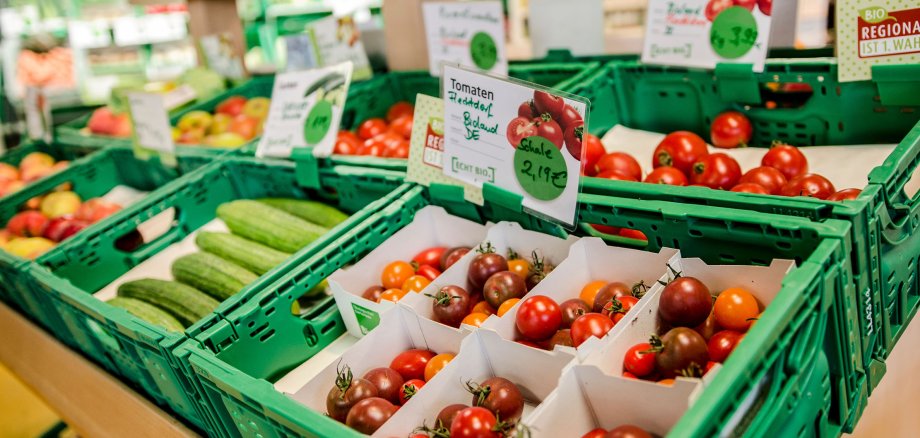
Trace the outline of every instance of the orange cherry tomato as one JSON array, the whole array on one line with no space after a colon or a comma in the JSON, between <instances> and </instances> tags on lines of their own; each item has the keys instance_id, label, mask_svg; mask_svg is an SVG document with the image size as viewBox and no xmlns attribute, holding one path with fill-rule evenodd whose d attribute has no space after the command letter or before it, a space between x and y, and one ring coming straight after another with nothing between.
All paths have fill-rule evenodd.
<instances>
[{"instance_id":1,"label":"orange cherry tomato","mask_svg":"<svg viewBox=\"0 0 920 438\"><path fill-rule=\"evenodd\" d=\"M424 372L425 382L429 381L447 365L450 361L454 359L455 355L448 353L442 353L431 358L426 365Z\"/></svg>"},{"instance_id":2,"label":"orange cherry tomato","mask_svg":"<svg viewBox=\"0 0 920 438\"><path fill-rule=\"evenodd\" d=\"M403 261L395 261L388 264L384 269L381 276L381 283L385 289L390 289L401 288L408 279L415 274L415 270L410 263Z\"/></svg>"},{"instance_id":3,"label":"orange cherry tomato","mask_svg":"<svg viewBox=\"0 0 920 438\"><path fill-rule=\"evenodd\" d=\"M418 275L411 275L403 284L401 289L407 292L419 292L423 289L430 284L430 280L424 276Z\"/></svg>"},{"instance_id":4,"label":"orange cherry tomato","mask_svg":"<svg viewBox=\"0 0 920 438\"><path fill-rule=\"evenodd\" d=\"M475 312L468 315L462 320L462 324L470 325L476 327L480 327L485 321L489 315L484 313Z\"/></svg>"},{"instance_id":5,"label":"orange cherry tomato","mask_svg":"<svg viewBox=\"0 0 920 438\"><path fill-rule=\"evenodd\" d=\"M595 297L603 286L604 286L608 283L604 281L596 280L598 281L592 281L586 284L582 289L580 293L579 298L586 303L594 303Z\"/></svg>"},{"instance_id":6,"label":"orange cherry tomato","mask_svg":"<svg viewBox=\"0 0 920 438\"><path fill-rule=\"evenodd\" d=\"M524 259L512 259L507 261L509 269L508 270L516 274L522 278L522 279L526 280L528 275L529 275L531 266L530 262Z\"/></svg>"},{"instance_id":7,"label":"orange cherry tomato","mask_svg":"<svg viewBox=\"0 0 920 438\"><path fill-rule=\"evenodd\" d=\"M713 314L718 324L725 329L739 331L743 332L748 330L751 324L760 312L756 298L749 292L741 288L729 288L720 293L715 301L713 309Z\"/></svg>"},{"instance_id":8,"label":"orange cherry tomato","mask_svg":"<svg viewBox=\"0 0 920 438\"><path fill-rule=\"evenodd\" d=\"M486 301L480 301L471 309L471 313L482 313L487 315L491 315L496 314L496 310Z\"/></svg>"},{"instance_id":9,"label":"orange cherry tomato","mask_svg":"<svg viewBox=\"0 0 920 438\"><path fill-rule=\"evenodd\" d=\"M380 297L378 302L385 301L389 301L396 302L403 298L406 294L406 292L400 289L396 288L388 289L381 293Z\"/></svg>"},{"instance_id":10,"label":"orange cherry tomato","mask_svg":"<svg viewBox=\"0 0 920 438\"><path fill-rule=\"evenodd\" d=\"M521 300L518 298L512 298L503 302L499 307L496 314L500 317L509 311L514 305Z\"/></svg>"}]
</instances>

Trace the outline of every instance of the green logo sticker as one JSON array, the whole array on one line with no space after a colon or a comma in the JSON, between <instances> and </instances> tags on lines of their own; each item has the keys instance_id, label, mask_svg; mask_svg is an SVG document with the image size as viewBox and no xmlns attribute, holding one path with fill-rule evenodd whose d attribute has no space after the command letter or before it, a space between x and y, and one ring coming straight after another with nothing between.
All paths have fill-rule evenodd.
<instances>
[{"instance_id":1,"label":"green logo sticker","mask_svg":"<svg viewBox=\"0 0 920 438\"><path fill-rule=\"evenodd\" d=\"M332 103L325 100L318 100L311 110L304 125L304 138L307 144L314 145L318 143L325 137L331 126L332 118Z\"/></svg>"},{"instance_id":2,"label":"green logo sticker","mask_svg":"<svg viewBox=\"0 0 920 438\"><path fill-rule=\"evenodd\" d=\"M539 200L548 201L558 198L564 190L567 184L567 169L565 160L559 149L547 139L539 136L532 136L523 139L517 148L514 155L514 166L517 179L525 192Z\"/></svg>"},{"instance_id":3,"label":"green logo sticker","mask_svg":"<svg viewBox=\"0 0 920 438\"><path fill-rule=\"evenodd\" d=\"M478 32L473 37L470 44L471 57L475 65L482 70L489 70L497 63L497 50L496 45L492 37L488 34L484 32Z\"/></svg>"},{"instance_id":4,"label":"green logo sticker","mask_svg":"<svg viewBox=\"0 0 920 438\"><path fill-rule=\"evenodd\" d=\"M352 305L356 319L360 327L362 334L367 334L380 323L380 317L378 313L359 305L352 303Z\"/></svg>"},{"instance_id":5,"label":"green logo sticker","mask_svg":"<svg viewBox=\"0 0 920 438\"><path fill-rule=\"evenodd\" d=\"M734 59L742 57L752 49L757 41L758 31L757 24L751 12L740 6L734 6L726 9L717 15L713 21L710 32L710 43L716 54L723 58Z\"/></svg>"}]
</instances>

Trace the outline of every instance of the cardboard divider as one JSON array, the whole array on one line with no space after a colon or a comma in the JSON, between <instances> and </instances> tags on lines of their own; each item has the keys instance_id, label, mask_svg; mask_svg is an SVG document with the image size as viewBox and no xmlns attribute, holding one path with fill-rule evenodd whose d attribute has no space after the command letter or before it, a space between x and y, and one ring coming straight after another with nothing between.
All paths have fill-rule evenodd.
<instances>
[{"instance_id":1,"label":"cardboard divider","mask_svg":"<svg viewBox=\"0 0 920 438\"><path fill-rule=\"evenodd\" d=\"M510 222L500 222L490 228L482 244L489 242L497 254L507 256L509 249L513 250L522 257L530 258L531 253L535 251L542 258L555 265L561 264L569 254L570 247L580 238L573 236L563 239L538 232L523 229L519 224ZM460 286L470 292L467 278L469 266L476 255L475 249L464 256L427 287L417 294L408 294L400 302L412 308L421 316L429 319L433 319L432 300L427 294L433 295L442 287L450 285ZM486 321L499 318L495 315L490 315ZM462 328L452 330L467 330L472 327L462 326Z\"/></svg>"},{"instance_id":2,"label":"cardboard divider","mask_svg":"<svg viewBox=\"0 0 920 438\"><path fill-rule=\"evenodd\" d=\"M665 436L689 407L689 395L697 385L687 380L679 379L670 387L654 383L618 378L611 378L597 367L588 365L575 365L566 370L560 379L558 388L522 422L529 427L534 438L547 437L580 436L596 428L608 430L624 425L636 425L657 436Z\"/></svg>"},{"instance_id":3,"label":"cardboard divider","mask_svg":"<svg viewBox=\"0 0 920 438\"><path fill-rule=\"evenodd\" d=\"M358 340L338 358L329 363L317 373L310 375L296 369L283 378L285 388L298 388L287 394L293 399L318 412L326 413L326 396L334 386L338 368L348 365L356 378L363 376L369 370L380 367L388 367L394 358L401 352L412 349L428 349L438 354L445 353L459 354L464 334L439 328L445 326L418 317L408 306L396 305L395 310L383 314L379 325L364 337ZM427 383L419 393L403 406L400 410L407 409L416 404L416 400L428 391ZM440 378L440 374L429 382L434 383ZM297 382L292 378L309 379L305 381Z\"/></svg>"},{"instance_id":4,"label":"cardboard divider","mask_svg":"<svg viewBox=\"0 0 920 438\"><path fill-rule=\"evenodd\" d=\"M539 284L523 298L522 302L532 296L543 295L551 298L560 304L569 299L578 298L581 290L587 283L597 280L612 282L620 282L630 285L642 282L651 289L662 286L657 281L667 279L668 265L678 268L680 260L679 250L663 248L657 253L618 247L607 246L602 239L590 237L581 239L572 245L568 257ZM520 302L502 317L491 318L483 324L483 328L495 330L504 338L510 340L521 339L514 325ZM577 351L580 359L584 359L591 350L601 343L601 339L591 338L579 347ZM627 324L617 324L607 336L613 336ZM571 353L575 349L567 347L556 347ZM624 320L628 320L635 313L629 313Z\"/></svg>"},{"instance_id":5,"label":"cardboard divider","mask_svg":"<svg viewBox=\"0 0 920 438\"><path fill-rule=\"evenodd\" d=\"M573 360L573 356L560 352L545 353L501 338L496 332L488 330L477 330L464 339L458 355L408 403L373 435L382 437L408 436L415 428L424 425L433 426L438 412L448 405L458 403L470 406L474 398L466 389L465 383L469 381L479 383L491 377L503 377L516 384L525 399L524 419L553 392L563 371Z\"/></svg>"},{"instance_id":6,"label":"cardboard divider","mask_svg":"<svg viewBox=\"0 0 920 438\"><path fill-rule=\"evenodd\" d=\"M394 303L386 301L378 303L363 298L362 294L368 287L380 284L380 275L387 264L397 260L404 260L408 261L418 253L430 247L443 246L448 247L467 246L473 248L485 237L488 227L477 223L448 214L442 207L428 206L418 211L411 223L396 233L351 267L338 270L329 277L329 285L349 334L361 338L378 324L381 314L393 307Z\"/></svg>"}]
</instances>

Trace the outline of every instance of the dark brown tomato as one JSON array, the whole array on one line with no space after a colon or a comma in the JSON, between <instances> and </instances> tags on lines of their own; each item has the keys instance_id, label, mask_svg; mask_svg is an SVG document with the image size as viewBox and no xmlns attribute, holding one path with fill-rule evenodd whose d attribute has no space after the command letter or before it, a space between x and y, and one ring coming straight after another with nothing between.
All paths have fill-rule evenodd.
<instances>
[{"instance_id":1,"label":"dark brown tomato","mask_svg":"<svg viewBox=\"0 0 920 438\"><path fill-rule=\"evenodd\" d=\"M555 265L548 262L544 259L537 259L532 265L531 270L526 279L527 291L531 290L555 269Z\"/></svg>"},{"instance_id":2,"label":"dark brown tomato","mask_svg":"<svg viewBox=\"0 0 920 438\"><path fill-rule=\"evenodd\" d=\"M359 432L366 434L372 434L378 429L397 411L397 407L392 403L385 399L378 397L371 397L359 401L349 412L346 419L346 425Z\"/></svg>"},{"instance_id":3,"label":"dark brown tomato","mask_svg":"<svg viewBox=\"0 0 920 438\"><path fill-rule=\"evenodd\" d=\"M332 418L340 422L345 422L349 410L358 402L366 398L378 396L378 392L375 386L367 380L359 378L353 378L350 369L346 368L339 371L336 380L336 384L330 391L327 396L326 402L327 414Z\"/></svg>"},{"instance_id":4,"label":"dark brown tomato","mask_svg":"<svg viewBox=\"0 0 920 438\"><path fill-rule=\"evenodd\" d=\"M695 327L705 321L709 316L712 310L712 299L709 289L698 279L691 277L679 277L668 284L661 293L658 312L663 321L674 327Z\"/></svg>"},{"instance_id":5,"label":"dark brown tomato","mask_svg":"<svg viewBox=\"0 0 920 438\"><path fill-rule=\"evenodd\" d=\"M673 378L677 376L700 377L709 359L707 343L700 334L692 329L684 327L678 327L670 330L661 338L661 350L656 355L656 367L662 374L664 378Z\"/></svg>"},{"instance_id":6,"label":"dark brown tomato","mask_svg":"<svg viewBox=\"0 0 920 438\"><path fill-rule=\"evenodd\" d=\"M562 312L562 328L566 329L570 328L572 323L579 317L592 311L592 307L579 298L574 298L565 301L559 305Z\"/></svg>"},{"instance_id":7,"label":"dark brown tomato","mask_svg":"<svg viewBox=\"0 0 920 438\"><path fill-rule=\"evenodd\" d=\"M433 315L437 321L449 326L458 327L464 318L468 315L473 304L469 293L464 289L458 286L451 285L443 287L435 294L430 297L433 299L432 305Z\"/></svg>"},{"instance_id":8,"label":"dark brown tomato","mask_svg":"<svg viewBox=\"0 0 920 438\"><path fill-rule=\"evenodd\" d=\"M455 263L472 249L468 247L455 247L449 249L443 253L440 262L440 267L441 272L443 272Z\"/></svg>"},{"instance_id":9,"label":"dark brown tomato","mask_svg":"<svg viewBox=\"0 0 920 438\"><path fill-rule=\"evenodd\" d=\"M445 428L449 428L457 414L458 413L469 406L461 404L452 404L445 407L439 412L437 417L435 426L438 428L444 427Z\"/></svg>"},{"instance_id":10,"label":"dark brown tomato","mask_svg":"<svg viewBox=\"0 0 920 438\"><path fill-rule=\"evenodd\" d=\"M620 282L611 282L602 287L601 288L596 295L593 303L592 304L592 311L595 313L602 313L605 305L615 298L618 298L622 296L633 296L632 289L624 283Z\"/></svg>"},{"instance_id":11,"label":"dark brown tomato","mask_svg":"<svg viewBox=\"0 0 920 438\"><path fill-rule=\"evenodd\" d=\"M363 293L362 297L371 301L378 302L380 301L380 295L386 290L382 286L376 285L368 287Z\"/></svg>"},{"instance_id":12,"label":"dark brown tomato","mask_svg":"<svg viewBox=\"0 0 920 438\"><path fill-rule=\"evenodd\" d=\"M509 270L507 259L501 255L493 252L477 254L473 259L470 264L468 272L468 280L472 290L477 292L481 291L486 281L493 275L499 272Z\"/></svg>"},{"instance_id":13,"label":"dark brown tomato","mask_svg":"<svg viewBox=\"0 0 920 438\"><path fill-rule=\"evenodd\" d=\"M521 276L509 271L503 271L494 274L488 278L483 287L483 296L485 301L491 306L496 309L504 302L509 299L516 298L522 298L527 292L525 281Z\"/></svg>"},{"instance_id":14,"label":"dark brown tomato","mask_svg":"<svg viewBox=\"0 0 920 438\"><path fill-rule=\"evenodd\" d=\"M377 396L385 399L394 404L399 404L399 396L400 390L404 383L403 377L396 371L388 367L379 367L366 372L363 378L372 384L377 390Z\"/></svg>"},{"instance_id":15,"label":"dark brown tomato","mask_svg":"<svg viewBox=\"0 0 920 438\"><path fill-rule=\"evenodd\" d=\"M546 350L553 350L556 345L568 346L569 347L574 347L574 343L572 338L570 329L559 329L550 339L546 344Z\"/></svg>"},{"instance_id":16,"label":"dark brown tomato","mask_svg":"<svg viewBox=\"0 0 920 438\"><path fill-rule=\"evenodd\" d=\"M473 394L472 405L485 408L492 412L503 421L513 422L519 419L523 413L524 403L524 399L516 385L507 379L500 377L492 377L484 381L479 385L468 383L468 390Z\"/></svg>"},{"instance_id":17,"label":"dark brown tomato","mask_svg":"<svg viewBox=\"0 0 920 438\"><path fill-rule=\"evenodd\" d=\"M712 312L711 312L704 322L695 327L694 330L696 331L708 342L711 337L720 329L718 325Z\"/></svg>"}]
</instances>

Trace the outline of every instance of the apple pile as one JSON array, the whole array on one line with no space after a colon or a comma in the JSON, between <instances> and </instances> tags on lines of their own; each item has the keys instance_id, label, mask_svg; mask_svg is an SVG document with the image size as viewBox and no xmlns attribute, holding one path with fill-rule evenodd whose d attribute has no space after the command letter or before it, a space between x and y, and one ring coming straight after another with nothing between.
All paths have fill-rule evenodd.
<instances>
[{"instance_id":1,"label":"apple pile","mask_svg":"<svg viewBox=\"0 0 920 438\"><path fill-rule=\"evenodd\" d=\"M0 197L18 191L26 185L53 173L62 170L68 166L69 162L64 160L56 162L54 158L47 154L40 152L34 152L25 156L20 162L18 167L5 163L0 163Z\"/></svg>"},{"instance_id":2,"label":"apple pile","mask_svg":"<svg viewBox=\"0 0 920 438\"><path fill-rule=\"evenodd\" d=\"M87 126L88 131L95 135L102 135L116 137L129 137L132 133L132 128L129 116L127 112L118 113L107 107L101 107L93 111Z\"/></svg>"},{"instance_id":3,"label":"apple pile","mask_svg":"<svg viewBox=\"0 0 920 438\"><path fill-rule=\"evenodd\" d=\"M83 202L78 194L68 190L52 192L40 198L30 200L26 205L27 209L16 214L8 221L5 228L0 231L0 248L17 256L29 259L34 259L55 246L55 245L89 226L113 214L121 209L120 205L98 198L93 198Z\"/></svg>"},{"instance_id":4,"label":"apple pile","mask_svg":"<svg viewBox=\"0 0 920 438\"><path fill-rule=\"evenodd\" d=\"M227 98L216 106L214 114L200 110L192 111L182 116L173 130L173 140L179 144L202 144L213 147L230 148L240 147L261 134L264 121L269 113L270 99L265 97L256 97L249 99L238 95Z\"/></svg>"}]
</instances>

